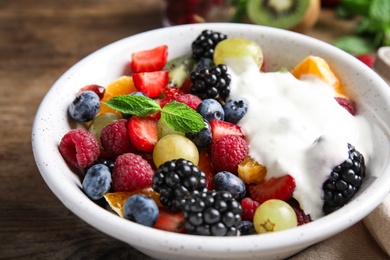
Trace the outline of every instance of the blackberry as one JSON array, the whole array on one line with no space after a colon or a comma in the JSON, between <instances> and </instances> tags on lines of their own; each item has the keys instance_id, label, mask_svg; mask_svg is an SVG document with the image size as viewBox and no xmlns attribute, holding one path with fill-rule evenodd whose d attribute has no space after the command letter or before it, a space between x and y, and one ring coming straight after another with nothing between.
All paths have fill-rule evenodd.
<instances>
[{"instance_id":1,"label":"blackberry","mask_svg":"<svg viewBox=\"0 0 390 260\"><path fill-rule=\"evenodd\" d=\"M199 235L212 236L236 236L238 233L238 227L241 222L242 207L240 203L234 199L230 193L226 191L214 191L205 190L201 192L194 191L186 198L182 213L186 221L186 229L188 233Z\"/></svg>"},{"instance_id":2,"label":"blackberry","mask_svg":"<svg viewBox=\"0 0 390 260\"><path fill-rule=\"evenodd\" d=\"M195 190L200 191L206 188L206 174L191 162L184 159L176 159L174 160L168 161L159 166L153 177L152 184L153 189L160 194L160 201L163 205L168 207L171 211L181 211L182 209L183 202L190 193Z\"/></svg>"},{"instance_id":3,"label":"blackberry","mask_svg":"<svg viewBox=\"0 0 390 260\"><path fill-rule=\"evenodd\" d=\"M226 65L220 64L219 65L210 67L206 66L202 66L191 72L190 79L192 83L190 88L190 92L203 100L209 98L216 99L223 104L230 93L230 89L231 75L227 73L227 69Z\"/></svg>"},{"instance_id":4,"label":"blackberry","mask_svg":"<svg viewBox=\"0 0 390 260\"><path fill-rule=\"evenodd\" d=\"M323 210L326 215L336 210L344 205L349 202L359 189L365 177L365 173L366 169L365 162L363 155L358 151L350 144L348 144L348 148L349 158L344 161L343 163L335 167L332 171L328 179L323 183L324 199Z\"/></svg>"},{"instance_id":5,"label":"blackberry","mask_svg":"<svg viewBox=\"0 0 390 260\"><path fill-rule=\"evenodd\" d=\"M227 39L227 35L209 30L204 30L192 43L192 58L198 61L203 58L208 58L212 59L213 58L214 50L215 46L221 41Z\"/></svg>"}]
</instances>

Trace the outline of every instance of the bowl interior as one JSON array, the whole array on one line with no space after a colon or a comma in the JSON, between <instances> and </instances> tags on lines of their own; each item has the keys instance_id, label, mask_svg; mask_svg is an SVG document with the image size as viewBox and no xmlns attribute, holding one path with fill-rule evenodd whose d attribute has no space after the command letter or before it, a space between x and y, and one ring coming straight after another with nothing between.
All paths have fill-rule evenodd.
<instances>
[{"instance_id":1,"label":"bowl interior","mask_svg":"<svg viewBox=\"0 0 390 260\"><path fill-rule=\"evenodd\" d=\"M82 219L99 230L128 243L152 256L174 256L230 258L258 256L286 257L308 246L331 236L349 227L364 217L378 205L390 190L389 158L390 120L390 96L388 86L373 71L353 57L332 46L317 40L293 32L253 25L235 24L210 24L186 25L160 29L129 37L109 45L91 54L69 69L53 86L43 100L37 112L33 127L32 140L33 150L37 165L46 183L63 204ZM309 54L323 57L335 71L357 104L358 112L369 120L373 128L373 134L376 156L370 159L367 179L360 191L350 203L338 211L303 226L282 232L257 236L217 238L175 234L152 229L127 221L100 207L88 199L80 189L81 185L79 177L69 169L59 153L57 146L61 138L71 127L67 117L67 108L80 88L89 84L105 85L127 72L132 52L154 47L160 44L168 44L169 59L184 55L189 55L191 51L191 43L204 28L226 33L230 37L245 37L258 42L264 51L267 71L275 71L282 67L290 69Z\"/></svg>"}]
</instances>

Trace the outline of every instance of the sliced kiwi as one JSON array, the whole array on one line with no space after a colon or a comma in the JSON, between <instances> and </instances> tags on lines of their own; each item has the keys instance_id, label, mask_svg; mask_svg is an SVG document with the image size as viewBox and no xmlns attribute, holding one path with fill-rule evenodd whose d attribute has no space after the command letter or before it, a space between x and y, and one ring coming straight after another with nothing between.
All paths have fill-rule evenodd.
<instances>
[{"instance_id":1,"label":"sliced kiwi","mask_svg":"<svg viewBox=\"0 0 390 260\"><path fill-rule=\"evenodd\" d=\"M195 61L190 57L189 57L183 56L185 57L180 57L172 60L167 63L164 68L164 69L169 70L169 86L174 86L180 88L186 79L189 75L195 63Z\"/></svg>"},{"instance_id":2,"label":"sliced kiwi","mask_svg":"<svg viewBox=\"0 0 390 260\"><path fill-rule=\"evenodd\" d=\"M248 0L247 9L248 18L254 23L256 24L279 28L288 29L293 27L301 22L305 15L309 7L311 0Z\"/></svg>"}]
</instances>

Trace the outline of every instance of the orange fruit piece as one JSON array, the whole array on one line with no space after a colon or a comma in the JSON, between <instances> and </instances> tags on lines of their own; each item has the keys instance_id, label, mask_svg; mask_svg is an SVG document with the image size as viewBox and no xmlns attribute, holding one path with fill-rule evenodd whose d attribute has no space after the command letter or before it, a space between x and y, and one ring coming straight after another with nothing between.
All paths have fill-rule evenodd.
<instances>
[{"instance_id":1,"label":"orange fruit piece","mask_svg":"<svg viewBox=\"0 0 390 260\"><path fill-rule=\"evenodd\" d=\"M106 104L102 103L105 102L113 98L114 96L123 95L129 94L135 92L136 90L134 83L134 82L131 76L122 76L109 83L106 87L106 89L103 97L101 101L101 107L99 112L98 115L105 113L114 113L120 115L122 114L116 110L109 108Z\"/></svg>"},{"instance_id":2,"label":"orange fruit piece","mask_svg":"<svg viewBox=\"0 0 390 260\"><path fill-rule=\"evenodd\" d=\"M322 58L317 56L309 55L296 66L291 72L299 80L303 75L312 74L317 76L322 79L328 84L334 88L337 93L343 95L343 90L342 92L340 81L334 73L327 62Z\"/></svg>"},{"instance_id":3,"label":"orange fruit piece","mask_svg":"<svg viewBox=\"0 0 390 260\"><path fill-rule=\"evenodd\" d=\"M242 162L238 165L238 177L242 179L243 180L245 184L259 184L263 182L264 182L267 171L266 167L259 163L251 157L250 156L246 156Z\"/></svg>"},{"instance_id":4,"label":"orange fruit piece","mask_svg":"<svg viewBox=\"0 0 390 260\"><path fill-rule=\"evenodd\" d=\"M138 190L131 192L117 192L107 193L103 196L113 211L115 211L119 216L124 217L124 205L127 199L133 195L138 194L143 194L153 199L160 208L162 205L159 199L160 195L156 192L150 187L144 189Z\"/></svg>"}]
</instances>

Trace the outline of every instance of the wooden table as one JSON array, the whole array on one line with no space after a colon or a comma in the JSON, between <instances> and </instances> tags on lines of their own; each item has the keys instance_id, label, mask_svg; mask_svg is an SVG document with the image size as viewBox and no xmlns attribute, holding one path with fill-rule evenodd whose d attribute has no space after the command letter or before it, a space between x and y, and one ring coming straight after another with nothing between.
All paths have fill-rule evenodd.
<instances>
[{"instance_id":1,"label":"wooden table","mask_svg":"<svg viewBox=\"0 0 390 260\"><path fill-rule=\"evenodd\" d=\"M160 0L107 0L103 1L89 0L70 0L64 1L42 0L0 0L0 168L0 258L25 259L99 259L150 259L129 246L98 231L85 223L64 207L48 188L41 177L36 167L31 148L31 128L37 108L43 97L57 78L76 62L90 53L116 40L144 31L161 27ZM325 13L317 27L310 35L329 41L351 30L351 25L347 23L337 26L338 30L332 31L334 23L330 13Z\"/></svg>"}]
</instances>

